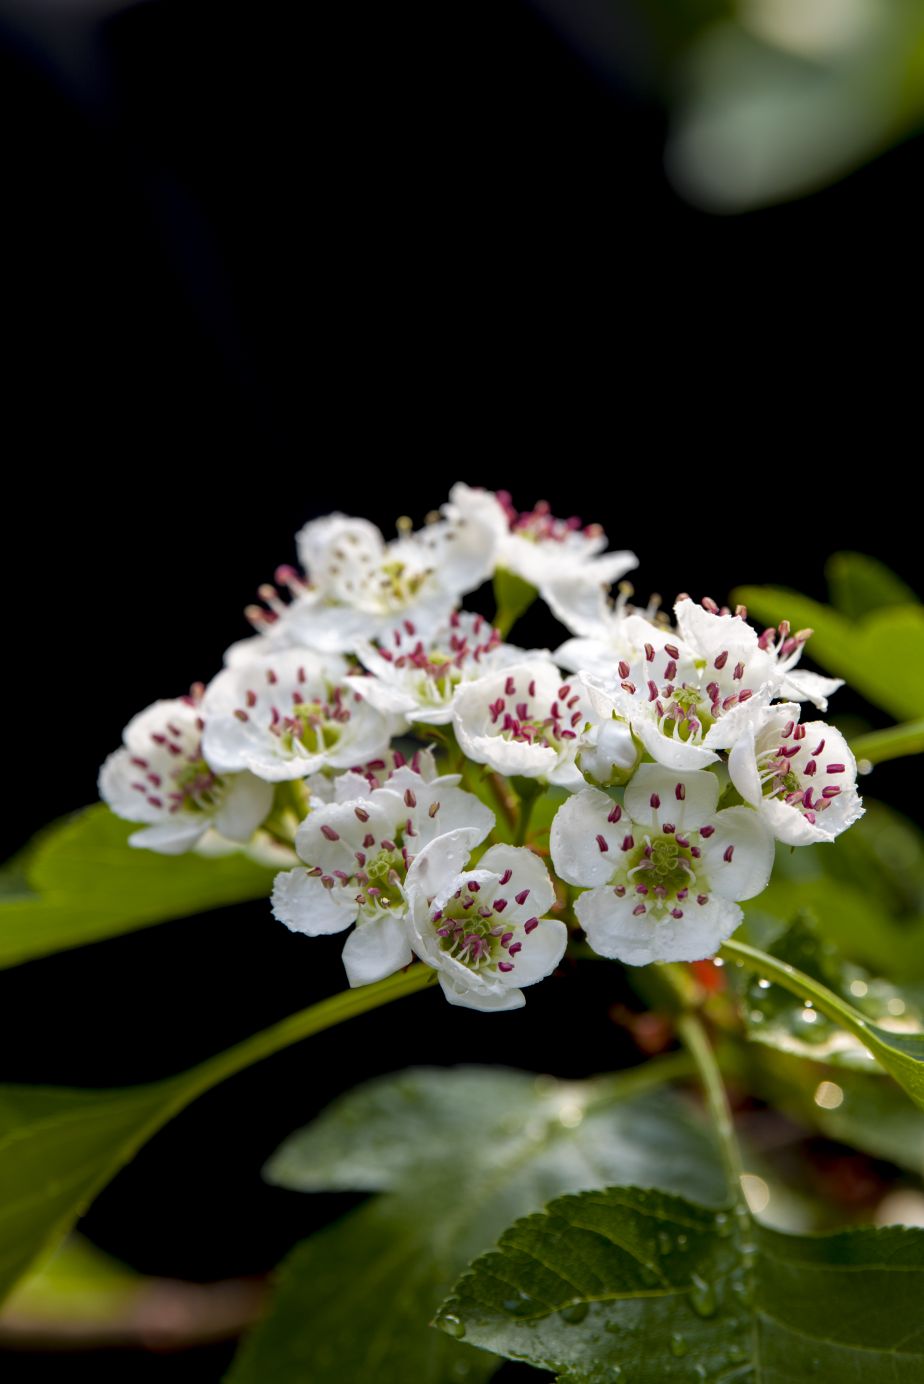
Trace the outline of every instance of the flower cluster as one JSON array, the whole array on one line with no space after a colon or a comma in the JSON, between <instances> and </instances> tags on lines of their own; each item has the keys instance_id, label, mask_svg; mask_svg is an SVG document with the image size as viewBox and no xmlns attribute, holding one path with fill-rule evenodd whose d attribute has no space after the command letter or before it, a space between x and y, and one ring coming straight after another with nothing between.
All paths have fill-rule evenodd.
<instances>
[{"instance_id":1,"label":"flower cluster","mask_svg":"<svg viewBox=\"0 0 924 1384\"><path fill-rule=\"evenodd\" d=\"M368 521L336 514L308 523L296 537L300 568L283 566L247 613L256 633L227 650L224 670L183 698L156 702L134 718L100 772L100 793L116 814L140 825L130 844L173 854L222 839L282 864L272 891L272 911L291 931L311 936L346 932L342 958L350 985L368 985L418 960L435 971L450 1003L501 1011L523 1005L523 989L553 972L578 928L597 953L634 965L711 956L742 920L741 902L758 894L771 878L775 840L792 846L831 841L862 814L854 757L840 732L819 720L802 720L803 702L823 711L839 683L797 667L810 631L752 628L745 613L680 596L673 615L630 607L627 586L612 600L609 589L636 564L631 552L610 552L600 527L553 516L545 503L517 512L509 496L456 484L444 508L416 533L405 521L390 542ZM540 594L570 634L555 653L513 645L484 617L461 608L462 598L494 575L498 594L515 578L519 607ZM495 623L506 630L514 613L500 608Z\"/></svg>"}]
</instances>

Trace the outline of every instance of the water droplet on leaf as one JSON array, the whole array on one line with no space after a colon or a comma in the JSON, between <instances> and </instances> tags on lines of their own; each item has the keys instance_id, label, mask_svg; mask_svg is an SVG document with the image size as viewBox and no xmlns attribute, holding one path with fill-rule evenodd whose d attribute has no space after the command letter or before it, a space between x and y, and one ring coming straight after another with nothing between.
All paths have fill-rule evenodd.
<instances>
[{"instance_id":1,"label":"water droplet on leaf","mask_svg":"<svg viewBox=\"0 0 924 1384\"><path fill-rule=\"evenodd\" d=\"M698 1275L694 1274L691 1279L690 1303L697 1315L705 1318L713 1316L717 1310L717 1301L714 1288Z\"/></svg>"},{"instance_id":2,"label":"water droplet on leaf","mask_svg":"<svg viewBox=\"0 0 924 1384\"><path fill-rule=\"evenodd\" d=\"M446 1314L437 1318L437 1325L447 1334L456 1339L461 1339L465 1334L465 1325L458 1317L451 1314Z\"/></svg>"},{"instance_id":3,"label":"water droplet on leaf","mask_svg":"<svg viewBox=\"0 0 924 1384\"><path fill-rule=\"evenodd\" d=\"M689 1348L687 1342L683 1336L678 1333L673 1333L671 1337L671 1352L675 1357L680 1358L686 1354Z\"/></svg>"},{"instance_id":4,"label":"water droplet on leaf","mask_svg":"<svg viewBox=\"0 0 924 1384\"><path fill-rule=\"evenodd\" d=\"M561 1309L559 1314L564 1321L570 1324L578 1324L585 1320L588 1314L589 1308L589 1304L579 1300Z\"/></svg>"}]
</instances>

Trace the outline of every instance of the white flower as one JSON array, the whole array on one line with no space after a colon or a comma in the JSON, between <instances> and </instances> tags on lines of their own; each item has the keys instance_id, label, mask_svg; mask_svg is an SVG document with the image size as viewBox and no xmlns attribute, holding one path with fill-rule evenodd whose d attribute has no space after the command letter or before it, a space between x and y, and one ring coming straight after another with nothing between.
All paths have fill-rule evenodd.
<instances>
[{"instance_id":1,"label":"white flower","mask_svg":"<svg viewBox=\"0 0 924 1384\"><path fill-rule=\"evenodd\" d=\"M219 773L246 769L269 782L303 778L323 768L348 768L381 755L389 743L390 727L385 717L363 699L363 678L348 678L346 661L335 655L322 657L307 650L290 649L220 672L206 691L201 711L205 719L202 750L208 763Z\"/></svg>"},{"instance_id":2,"label":"white flower","mask_svg":"<svg viewBox=\"0 0 924 1384\"><path fill-rule=\"evenodd\" d=\"M412 636L415 632L428 639L446 621L463 594L477 587L493 569L494 536L482 526L470 523L464 516L446 514L416 532L408 532L387 544L380 531L368 521L334 514L307 523L296 537L300 560L308 573L304 578L294 566L277 568L276 585L286 589L291 599L286 603L276 586L264 585L258 593L264 605L249 606L246 613L258 636L233 644L225 654L226 665L235 667L281 649L300 648L326 653L348 653L385 635L400 622Z\"/></svg>"},{"instance_id":3,"label":"white flower","mask_svg":"<svg viewBox=\"0 0 924 1384\"><path fill-rule=\"evenodd\" d=\"M579 684L563 681L560 672L549 662L533 661L512 666L464 685L456 695L452 718L458 742L468 757L503 774L537 778L571 789L581 786L584 779L575 761L579 752L590 743L585 727L598 721Z\"/></svg>"},{"instance_id":4,"label":"white flower","mask_svg":"<svg viewBox=\"0 0 924 1384\"><path fill-rule=\"evenodd\" d=\"M113 812L124 819L149 825L129 838L129 844L168 854L177 854L193 848L210 827L231 841L246 842L272 809L273 788L247 772L218 776L206 762L201 749L202 721L196 695L185 698L158 701L134 717L123 732L123 746L108 757L99 774L99 792Z\"/></svg>"},{"instance_id":5,"label":"white flower","mask_svg":"<svg viewBox=\"0 0 924 1384\"><path fill-rule=\"evenodd\" d=\"M597 789L584 789L561 806L552 824L550 843L555 870L564 881L587 888L575 903L575 912L594 951L637 966L655 961L694 960L710 956L738 925L743 914L736 901L758 895L768 883L773 861L773 842L758 813L749 807L733 807L717 812L719 781L708 770L676 774L657 764L642 764L627 787L623 807Z\"/></svg>"},{"instance_id":6,"label":"white flower","mask_svg":"<svg viewBox=\"0 0 924 1384\"><path fill-rule=\"evenodd\" d=\"M340 793L353 789L355 795L317 808L299 826L295 844L299 856L309 868L295 867L276 876L272 899L274 915L291 930L313 936L338 932L358 923L344 945L343 960L351 986L371 983L410 963L412 956L404 921L408 908L403 883L417 853L436 838L447 834L464 846L463 857L485 837L494 825L494 814L471 794L459 789L457 774L427 779L407 764L389 773L382 787L371 787L356 773L335 781Z\"/></svg>"},{"instance_id":7,"label":"white flower","mask_svg":"<svg viewBox=\"0 0 924 1384\"><path fill-rule=\"evenodd\" d=\"M449 1003L475 1009L498 1011L519 1008L526 1002L521 989L551 974L564 954L568 931L561 921L542 916L554 901L554 888L542 860L527 848L499 844L488 849L475 868L464 869L469 847L458 832L437 838L418 855L408 872L405 888L410 905L409 930L413 950L422 961L439 971L439 982Z\"/></svg>"},{"instance_id":8,"label":"white flower","mask_svg":"<svg viewBox=\"0 0 924 1384\"><path fill-rule=\"evenodd\" d=\"M717 759L719 750L728 749L759 710L768 704L775 684L766 681L765 655L757 649L757 634L739 617L729 617L731 624L722 628L722 645L704 652L702 640L696 644L666 631L653 629L638 658L621 658L608 675L590 669L581 675L592 703L601 717L613 716L628 723L649 754L661 764L678 771L701 769ZM747 679L753 654L758 665L756 679Z\"/></svg>"},{"instance_id":9,"label":"white flower","mask_svg":"<svg viewBox=\"0 0 924 1384\"><path fill-rule=\"evenodd\" d=\"M476 680L490 671L517 663L527 657L522 649L502 643L499 635L482 616L466 612L454 612L445 625L426 641L401 626L393 630L377 647L371 644L358 646L358 657L372 676L364 689L367 700L382 711L401 714L411 721L440 726L450 722L457 692L463 684Z\"/></svg>"},{"instance_id":10,"label":"white flower","mask_svg":"<svg viewBox=\"0 0 924 1384\"><path fill-rule=\"evenodd\" d=\"M823 711L827 706L826 697L843 685L842 680L826 678L807 672L793 670L812 631L806 630L791 636L788 622L783 622L778 629L768 628L759 636L747 623L744 608L734 615L719 609L713 601L694 602L688 597L682 597L676 602L675 611L680 635L707 669L727 675L729 669L742 669L740 679L716 678L723 693L735 691L734 682L744 683L752 689L767 688L772 697L788 697L798 701L810 700Z\"/></svg>"},{"instance_id":11,"label":"white flower","mask_svg":"<svg viewBox=\"0 0 924 1384\"><path fill-rule=\"evenodd\" d=\"M517 512L507 491L492 492L458 483L452 487L446 511L494 535L494 566L511 572L539 590L556 615L566 623L573 603L581 603L599 588L609 586L638 564L636 556L628 551L602 553L608 540L599 525L584 526L578 518L559 519L552 515L546 502L538 502L532 511Z\"/></svg>"},{"instance_id":12,"label":"white flower","mask_svg":"<svg viewBox=\"0 0 924 1384\"><path fill-rule=\"evenodd\" d=\"M863 815L864 809L856 788L856 761L844 737L837 729L820 721L799 724L799 706L783 703L764 710L760 721L749 727L732 749L728 764L730 778L744 799L756 807L772 833L779 840L792 846L831 841Z\"/></svg>"}]
</instances>

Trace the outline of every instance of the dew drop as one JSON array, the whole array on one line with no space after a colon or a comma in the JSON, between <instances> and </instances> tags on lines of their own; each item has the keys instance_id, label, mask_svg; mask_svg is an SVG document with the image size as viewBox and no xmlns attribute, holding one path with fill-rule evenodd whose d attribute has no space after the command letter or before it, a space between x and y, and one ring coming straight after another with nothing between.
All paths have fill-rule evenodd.
<instances>
[{"instance_id":1,"label":"dew drop","mask_svg":"<svg viewBox=\"0 0 924 1384\"><path fill-rule=\"evenodd\" d=\"M688 1237L685 1233L681 1233L678 1237L678 1245L682 1247L686 1245L688 1241Z\"/></svg>"},{"instance_id":2,"label":"dew drop","mask_svg":"<svg viewBox=\"0 0 924 1384\"><path fill-rule=\"evenodd\" d=\"M680 1333L672 1333L670 1346L672 1355L678 1358L684 1357L689 1349L688 1343Z\"/></svg>"},{"instance_id":3,"label":"dew drop","mask_svg":"<svg viewBox=\"0 0 924 1384\"><path fill-rule=\"evenodd\" d=\"M742 1344L732 1344L728 1349L728 1358L733 1363L740 1363L744 1361L748 1358L748 1351Z\"/></svg>"},{"instance_id":4,"label":"dew drop","mask_svg":"<svg viewBox=\"0 0 924 1384\"><path fill-rule=\"evenodd\" d=\"M764 978L760 978L757 983L759 988L763 990L769 989L771 986L771 982Z\"/></svg>"},{"instance_id":5,"label":"dew drop","mask_svg":"<svg viewBox=\"0 0 924 1384\"><path fill-rule=\"evenodd\" d=\"M727 1238L734 1232L734 1226L729 1216L723 1212L718 1212L715 1217L715 1227L718 1234L721 1238Z\"/></svg>"},{"instance_id":6,"label":"dew drop","mask_svg":"<svg viewBox=\"0 0 924 1384\"><path fill-rule=\"evenodd\" d=\"M658 1233L658 1246L659 1252L663 1255L668 1255L674 1250L674 1243L670 1235L663 1231Z\"/></svg>"},{"instance_id":7,"label":"dew drop","mask_svg":"<svg viewBox=\"0 0 924 1384\"><path fill-rule=\"evenodd\" d=\"M691 1281L690 1304L695 1312L701 1317L705 1318L713 1316L717 1310L717 1302L714 1288L698 1275L692 1274Z\"/></svg>"},{"instance_id":8,"label":"dew drop","mask_svg":"<svg viewBox=\"0 0 924 1384\"><path fill-rule=\"evenodd\" d=\"M589 1308L589 1303L578 1300L559 1310L560 1317L568 1324L579 1324L584 1321L588 1314Z\"/></svg>"},{"instance_id":9,"label":"dew drop","mask_svg":"<svg viewBox=\"0 0 924 1384\"><path fill-rule=\"evenodd\" d=\"M516 1296L503 1300L502 1306L505 1311L515 1316L529 1316L540 1309L540 1304L524 1293L520 1293Z\"/></svg>"},{"instance_id":10,"label":"dew drop","mask_svg":"<svg viewBox=\"0 0 924 1384\"><path fill-rule=\"evenodd\" d=\"M457 1316L450 1314L441 1315L437 1320L437 1325L447 1334L456 1339L460 1339L464 1337L466 1328L464 1324Z\"/></svg>"},{"instance_id":11,"label":"dew drop","mask_svg":"<svg viewBox=\"0 0 924 1384\"><path fill-rule=\"evenodd\" d=\"M753 1024L759 1024L764 1022L765 1016L760 1010L751 1010L749 1016L750 1022Z\"/></svg>"}]
</instances>

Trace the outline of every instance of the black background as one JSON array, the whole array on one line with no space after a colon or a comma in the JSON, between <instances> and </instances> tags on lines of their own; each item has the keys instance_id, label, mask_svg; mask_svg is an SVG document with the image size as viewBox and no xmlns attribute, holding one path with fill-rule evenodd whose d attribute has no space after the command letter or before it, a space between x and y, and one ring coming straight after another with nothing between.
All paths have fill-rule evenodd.
<instances>
[{"instance_id":1,"label":"black background","mask_svg":"<svg viewBox=\"0 0 924 1384\"><path fill-rule=\"evenodd\" d=\"M430 6L256 7L161 1L67 28L43 10L0 9L0 109L6 131L3 232L6 678L4 788L10 851L46 821L94 799L97 768L133 712L214 673L226 645L247 632L240 612L278 563L294 559L292 536L305 519L335 508L370 516L390 532L398 513L421 519L459 477L604 523L613 544L639 553L638 593L726 595L738 582L784 582L822 597L824 558L840 547L879 553L916 586L920 546L915 454L896 421L905 392L882 307L915 311L901 275L920 231L914 193L922 146L913 142L815 199L743 218L705 218L675 199L660 171L665 115L631 80L603 76L526 4L495 0L447 10ZM146 1272L206 1279L267 1270L298 1237L348 1204L347 1199L300 1197L262 1186L260 1164L291 1129L357 1080L412 1063L485 1060L579 1075L638 1058L605 1015L620 983L590 967L579 988L567 968L511 1016L468 1015L430 994L326 1034L218 1088L165 1130L98 1200L84 1225L100 1244ZM292 938L260 903L161 927L0 974L2 1078L92 1085L137 1081L168 1073L341 986L338 940ZM218 1379L227 1352L210 1350L181 1361L118 1358L94 1365L99 1379ZM23 1360L6 1369L25 1381L72 1366ZM902 785L886 765L875 790L893 798ZM528 637L545 643L556 634L534 617ZM869 441L861 423L871 402L877 429Z\"/></svg>"}]
</instances>

